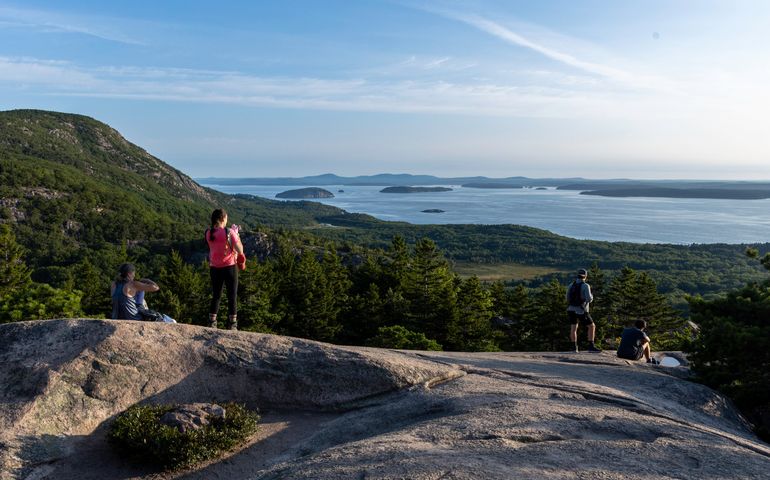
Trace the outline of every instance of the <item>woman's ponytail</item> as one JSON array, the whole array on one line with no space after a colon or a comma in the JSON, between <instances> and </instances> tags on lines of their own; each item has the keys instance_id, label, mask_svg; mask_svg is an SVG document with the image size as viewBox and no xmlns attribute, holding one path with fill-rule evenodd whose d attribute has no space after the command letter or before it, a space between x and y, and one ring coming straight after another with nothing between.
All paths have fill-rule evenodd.
<instances>
[{"instance_id":1,"label":"woman's ponytail","mask_svg":"<svg viewBox=\"0 0 770 480\"><path fill-rule=\"evenodd\" d=\"M214 231L218 223L223 221L227 215L226 211L223 209L215 209L211 215L211 225L209 231L209 237L210 241L214 241Z\"/></svg>"}]
</instances>

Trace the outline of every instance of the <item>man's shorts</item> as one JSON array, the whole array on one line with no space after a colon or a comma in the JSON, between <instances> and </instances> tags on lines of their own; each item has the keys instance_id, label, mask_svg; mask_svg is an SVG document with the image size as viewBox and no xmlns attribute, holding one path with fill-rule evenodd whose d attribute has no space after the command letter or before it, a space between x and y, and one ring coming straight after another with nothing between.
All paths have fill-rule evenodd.
<instances>
[{"instance_id":1,"label":"man's shorts","mask_svg":"<svg viewBox=\"0 0 770 480\"><path fill-rule=\"evenodd\" d=\"M634 354L629 356L618 354L617 356L624 359L637 361L641 359L644 353L644 348L634 349Z\"/></svg>"},{"instance_id":2,"label":"man's shorts","mask_svg":"<svg viewBox=\"0 0 770 480\"><path fill-rule=\"evenodd\" d=\"M572 311L567 311L569 322L571 325L575 325L579 323L580 325L584 326L593 325L594 323L590 314L586 312L587 313L580 314L576 312Z\"/></svg>"}]
</instances>

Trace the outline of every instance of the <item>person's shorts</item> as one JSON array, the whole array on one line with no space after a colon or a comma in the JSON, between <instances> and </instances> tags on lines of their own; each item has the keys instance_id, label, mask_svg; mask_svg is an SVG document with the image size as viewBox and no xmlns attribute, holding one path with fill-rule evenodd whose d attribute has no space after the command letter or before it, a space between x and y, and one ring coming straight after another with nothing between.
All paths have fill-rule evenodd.
<instances>
[{"instance_id":1,"label":"person's shorts","mask_svg":"<svg viewBox=\"0 0 770 480\"><path fill-rule=\"evenodd\" d=\"M638 348L640 349L635 350L634 355L626 356L627 355L622 355L618 353L617 357L629 360L637 361L641 359L644 353L644 349L642 348Z\"/></svg>"},{"instance_id":2,"label":"person's shorts","mask_svg":"<svg viewBox=\"0 0 770 480\"><path fill-rule=\"evenodd\" d=\"M586 326L594 324L593 320L589 313L578 314L577 312L571 311L567 311L569 324L574 325L579 324L583 326Z\"/></svg>"}]
</instances>

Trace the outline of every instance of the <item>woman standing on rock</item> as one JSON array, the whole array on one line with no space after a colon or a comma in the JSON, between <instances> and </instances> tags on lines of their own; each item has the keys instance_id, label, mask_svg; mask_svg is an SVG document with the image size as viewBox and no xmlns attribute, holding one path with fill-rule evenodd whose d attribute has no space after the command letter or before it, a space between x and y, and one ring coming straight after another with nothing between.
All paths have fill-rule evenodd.
<instances>
[{"instance_id":1,"label":"woman standing on rock","mask_svg":"<svg viewBox=\"0 0 770 480\"><path fill-rule=\"evenodd\" d=\"M219 309L223 286L227 288L228 310L228 318L227 329L237 330L237 307L238 267L245 266L245 257L242 244L238 234L238 227L226 228L228 216L224 209L215 209L211 215L211 226L205 231L205 236L209 249L209 259L212 288L212 298L210 307L209 324L211 328L217 328L217 313Z\"/></svg>"}]
</instances>

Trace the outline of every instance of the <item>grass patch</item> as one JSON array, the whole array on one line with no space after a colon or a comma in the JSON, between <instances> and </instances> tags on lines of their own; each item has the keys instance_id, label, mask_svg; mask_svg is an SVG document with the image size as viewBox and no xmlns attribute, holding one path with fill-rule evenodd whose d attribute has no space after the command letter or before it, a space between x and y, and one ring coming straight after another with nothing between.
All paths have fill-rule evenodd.
<instances>
[{"instance_id":1,"label":"grass patch","mask_svg":"<svg viewBox=\"0 0 770 480\"><path fill-rule=\"evenodd\" d=\"M552 267L526 265L517 263L495 263L489 264L485 263L461 262L454 263L454 269L461 277L466 278L475 275L482 281L515 280L530 280L538 277L565 271Z\"/></svg>"},{"instance_id":2,"label":"grass patch","mask_svg":"<svg viewBox=\"0 0 770 480\"><path fill-rule=\"evenodd\" d=\"M197 430L189 430L184 433L175 428L160 423L159 419L166 413L174 409L175 405L134 405L119 415L113 423L108 435L109 441L118 454L130 456L140 462L156 464L166 469L175 469L186 468L218 456L240 444L256 432L258 427L259 415L238 404L230 403L222 406L226 409L225 418L215 421Z\"/></svg>"}]
</instances>

